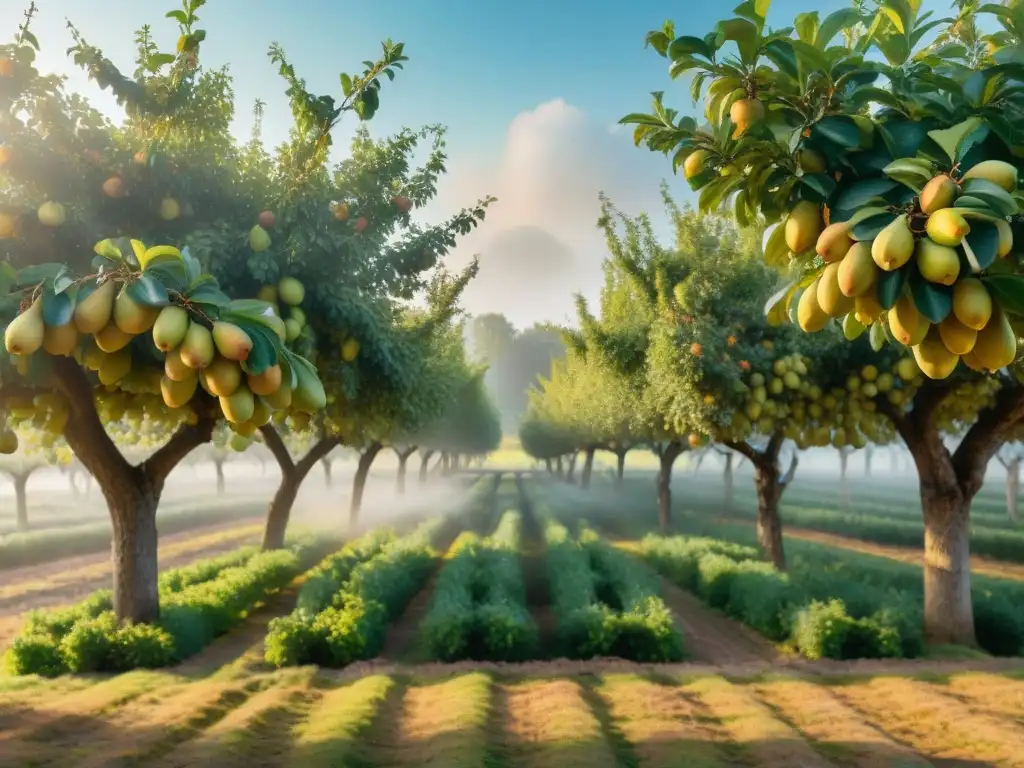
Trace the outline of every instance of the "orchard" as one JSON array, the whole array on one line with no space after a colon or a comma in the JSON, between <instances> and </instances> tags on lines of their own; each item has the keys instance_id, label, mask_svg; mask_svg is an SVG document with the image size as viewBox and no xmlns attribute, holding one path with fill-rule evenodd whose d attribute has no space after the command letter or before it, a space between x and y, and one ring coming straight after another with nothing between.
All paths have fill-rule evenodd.
<instances>
[{"instance_id":1,"label":"orchard","mask_svg":"<svg viewBox=\"0 0 1024 768\"><path fill-rule=\"evenodd\" d=\"M12 43L0 48L0 311L6 354L0 362L0 449L13 453L20 433L41 436L44 445L65 444L99 483L114 527L114 609L118 618L146 622L158 617L156 511L168 475L192 450L228 430L219 441L243 451L258 433L282 468L281 485L269 509L264 548L281 548L292 503L309 469L339 444L359 448L372 457L382 444L441 420L465 378L466 363L442 341L456 332L459 296L476 268L451 276L440 263L447 251L483 218L489 197L432 227L415 225L410 214L432 198L445 161L444 130L434 126L379 140L358 129L347 159L332 165L332 130L346 116L369 122L381 105L383 83L398 76L406 60L402 43L384 42L379 59L357 74L342 73L340 96L311 94L279 46L271 45L268 56L286 85L294 122L287 142L272 154L261 143L262 103L255 104L252 140L236 144L228 127L236 111L227 67L206 67L202 54L207 31L199 26L203 0L189 0L166 16L179 27L176 51L160 51L147 26L139 33L134 74L129 75L73 28L72 61L124 108L124 122L117 127L57 78L37 71L32 7ZM133 464L122 450L144 433L165 435L151 455ZM292 457L281 434L314 436L303 456ZM369 466L367 461L353 493L353 518ZM424 143L428 152L422 167L414 168L411 157ZM425 292L428 310L411 310L409 301Z\"/></svg>"},{"instance_id":2,"label":"orchard","mask_svg":"<svg viewBox=\"0 0 1024 768\"><path fill-rule=\"evenodd\" d=\"M850 351L836 352L850 377L862 370L865 340L882 356L912 355L914 363L900 361L894 379L910 383L887 392L860 389L862 400L903 440L918 466L925 526L925 622L928 635L938 641L974 643L968 544L969 511L989 461L1024 419L1024 389L1018 381L1017 346L1024 291L1017 246L1021 197L1018 191L1022 69L1018 59L1024 7L965 4L956 19L933 19L915 3L884 0L874 15L846 8L822 18L815 12L800 14L791 27L775 31L766 27L767 1L749 0L705 36L677 35L671 22L647 36L648 44L670 62L670 76L692 75L694 100L704 102L702 123L667 106L658 92L651 114L630 114L621 121L635 126L635 142L668 155L698 193L701 209L712 210L728 199L739 223L760 221L773 227L764 245L764 262L787 281L766 307L770 323L794 322L813 345L814 334L837 336L829 327L841 324ZM962 436L957 449L946 450L943 434ZM984 25L997 27L995 34L981 34Z\"/></svg>"}]
</instances>

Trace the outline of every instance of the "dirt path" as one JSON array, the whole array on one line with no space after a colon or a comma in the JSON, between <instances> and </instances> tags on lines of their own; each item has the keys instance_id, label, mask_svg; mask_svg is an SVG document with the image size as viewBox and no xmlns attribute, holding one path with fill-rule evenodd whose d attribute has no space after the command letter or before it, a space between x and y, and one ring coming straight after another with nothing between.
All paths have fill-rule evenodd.
<instances>
[{"instance_id":1,"label":"dirt path","mask_svg":"<svg viewBox=\"0 0 1024 768\"><path fill-rule=\"evenodd\" d=\"M683 642L687 657L696 662L718 665L739 664L776 663L782 659L781 655L767 640L743 625L707 606L696 597L662 578L660 582L661 594L666 604L676 617L683 633Z\"/></svg>"},{"instance_id":2,"label":"dirt path","mask_svg":"<svg viewBox=\"0 0 1024 768\"><path fill-rule=\"evenodd\" d=\"M522 517L524 550L521 557L521 564L526 589L527 607L539 631L541 649L555 647L557 622L550 605L544 559L545 544L541 528L528 497L524 494L521 484L517 483L520 496L520 509Z\"/></svg>"}]
</instances>

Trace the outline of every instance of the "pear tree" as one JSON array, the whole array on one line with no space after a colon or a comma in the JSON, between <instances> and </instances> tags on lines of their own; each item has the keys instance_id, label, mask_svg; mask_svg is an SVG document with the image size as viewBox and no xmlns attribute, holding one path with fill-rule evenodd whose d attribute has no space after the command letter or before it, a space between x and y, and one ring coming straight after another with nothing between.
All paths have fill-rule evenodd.
<instances>
[{"instance_id":1,"label":"pear tree","mask_svg":"<svg viewBox=\"0 0 1024 768\"><path fill-rule=\"evenodd\" d=\"M908 349L922 384L874 397L876 407L907 446L919 473L925 532L924 607L926 636L934 642L975 643L969 556L969 509L991 459L1024 418L1024 388L1019 381L1017 346L1024 310L1024 282L1018 252L1021 194L1018 188L1024 100L1019 85L1024 76L1024 5L958 4L955 18L936 18L908 0L881 0L871 12L847 7L822 18L815 11L797 15L793 26L774 31L766 26L767 0L748 0L705 36L677 35L671 22L648 35L648 43L670 63L670 76L693 75L693 99L704 102L703 124L666 106L659 92L652 113L627 115L638 143L672 156L708 210L729 199L740 221L761 217L775 227L764 248L764 260L790 279L769 310L769 317L785 322L788 306L802 331L828 334L834 318L852 338L863 332L875 349ZM954 451L943 444L946 423L963 435Z\"/></svg>"},{"instance_id":2,"label":"pear tree","mask_svg":"<svg viewBox=\"0 0 1024 768\"><path fill-rule=\"evenodd\" d=\"M112 92L126 114L118 129L57 77L40 74L35 64L39 44L31 29L31 8L13 43L0 47L0 316L8 356L0 364L1 420L63 438L104 492L114 528L114 609L121 620L150 621L158 617L156 509L168 474L195 447L209 441L216 424L228 421L240 434L251 433L275 409L309 417L326 406L326 394L303 340L264 302L248 298L249 273L218 271L217 266L237 262L239 253L273 255L267 241L271 230L294 250L317 236L315 222L300 217L289 221L266 208L266 200L284 185L299 197L323 178L314 161L328 144L331 127L347 112L368 120L377 109L383 76L391 77L404 59L401 44L385 43L382 57L358 76L342 76L343 101L326 98L304 103L304 121L278 157L270 159L256 145L236 146L229 129L234 107L227 69L205 69L200 60L206 32L199 27L200 0L167 14L180 29L175 52L160 51L147 26L137 36L136 70L128 76L73 27L72 58L97 85ZM139 463L130 462L104 428L104 422L149 426L171 436ZM270 58L281 66L294 96L296 79L275 45Z\"/></svg>"}]
</instances>

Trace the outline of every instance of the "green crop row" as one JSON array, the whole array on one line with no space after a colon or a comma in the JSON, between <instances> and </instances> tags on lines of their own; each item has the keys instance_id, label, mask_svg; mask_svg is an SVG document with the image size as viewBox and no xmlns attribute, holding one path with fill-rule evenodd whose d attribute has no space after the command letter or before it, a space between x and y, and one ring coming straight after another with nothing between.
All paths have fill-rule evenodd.
<instances>
[{"instance_id":1,"label":"green crop row","mask_svg":"<svg viewBox=\"0 0 1024 768\"><path fill-rule=\"evenodd\" d=\"M410 534L385 545L376 555L354 567L349 576L332 598L330 606L312 616L297 613L271 621L265 645L265 659L278 667L314 663L323 666L339 667L376 655L382 647L388 623L399 614L422 586L436 557L433 546L451 523L450 518L438 517L426 521Z\"/></svg>"},{"instance_id":2,"label":"green crop row","mask_svg":"<svg viewBox=\"0 0 1024 768\"><path fill-rule=\"evenodd\" d=\"M574 539L566 527L555 520L542 505L538 505L538 515L543 523L546 546L545 565L550 601L557 620L557 639L560 652L569 658L590 658L596 656L618 656L639 661L672 661L682 658L682 639L672 620L671 614L658 594L657 586L643 565L632 562L586 528L580 540Z\"/></svg>"},{"instance_id":3,"label":"green crop row","mask_svg":"<svg viewBox=\"0 0 1024 768\"><path fill-rule=\"evenodd\" d=\"M538 647L538 631L526 607L526 595L519 555L522 535L522 518L518 511L505 512L491 537L483 542L474 534L463 534L452 548L453 555L439 575L429 611L420 628L424 645L433 657L445 661L453 661L466 658L505 661L529 659Z\"/></svg>"},{"instance_id":4,"label":"green crop row","mask_svg":"<svg viewBox=\"0 0 1024 768\"><path fill-rule=\"evenodd\" d=\"M112 529L108 520L87 525L11 534L0 536L0 570L44 563L52 560L103 551L109 549L112 537ZM253 516L262 510L250 501L242 501L162 513L158 513L158 524L162 535L168 535L221 522Z\"/></svg>"},{"instance_id":5,"label":"green crop row","mask_svg":"<svg viewBox=\"0 0 1024 768\"><path fill-rule=\"evenodd\" d=\"M119 624L112 610L110 590L99 591L72 608L50 612L37 611L31 614L21 632L5 655L4 666L11 674L35 674L53 676L69 672L121 671L136 668L155 668L169 665L194 654L243 619L252 608L291 581L299 572L302 555L310 550L306 541L288 550L252 555L238 555L238 564L229 556L164 574L162 579L160 619L152 625Z\"/></svg>"},{"instance_id":6,"label":"green crop row","mask_svg":"<svg viewBox=\"0 0 1024 768\"><path fill-rule=\"evenodd\" d=\"M308 572L298 593L294 614L300 618L309 620L330 605L335 595L350 577L354 568L378 554L398 537L392 528L380 528L372 531L345 546L339 551L326 557L315 567Z\"/></svg>"}]
</instances>

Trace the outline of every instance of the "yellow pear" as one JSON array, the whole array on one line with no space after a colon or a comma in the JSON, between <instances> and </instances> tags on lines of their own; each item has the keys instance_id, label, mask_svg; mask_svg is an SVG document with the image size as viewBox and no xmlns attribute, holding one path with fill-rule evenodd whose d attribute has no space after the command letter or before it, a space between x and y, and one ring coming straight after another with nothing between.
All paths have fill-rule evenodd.
<instances>
[{"instance_id":1,"label":"yellow pear","mask_svg":"<svg viewBox=\"0 0 1024 768\"><path fill-rule=\"evenodd\" d=\"M953 313L960 322L969 328L980 331L988 323L993 311L993 303L989 294L983 283L978 278L968 277L957 282L954 287L953 294Z\"/></svg>"},{"instance_id":2,"label":"yellow pear","mask_svg":"<svg viewBox=\"0 0 1024 768\"><path fill-rule=\"evenodd\" d=\"M864 333L866 329L866 325L862 323L856 318L855 313L852 312L843 319L843 332L846 339L850 341L854 340Z\"/></svg>"},{"instance_id":3,"label":"yellow pear","mask_svg":"<svg viewBox=\"0 0 1024 768\"><path fill-rule=\"evenodd\" d=\"M287 341L287 328L284 320L283 320L275 314L270 316L265 317L267 324L271 326L281 341Z\"/></svg>"},{"instance_id":4,"label":"yellow pear","mask_svg":"<svg viewBox=\"0 0 1024 768\"><path fill-rule=\"evenodd\" d=\"M277 391L281 385L282 381L282 371L279 365L274 364L261 373L256 375L249 374L247 377L247 382L250 389L255 395L264 396L270 395Z\"/></svg>"},{"instance_id":5,"label":"yellow pear","mask_svg":"<svg viewBox=\"0 0 1024 768\"><path fill-rule=\"evenodd\" d=\"M943 208L930 215L926 224L926 231L929 238L938 244L954 248L960 245L964 238L970 231L970 227L966 219L959 210L952 208Z\"/></svg>"},{"instance_id":6,"label":"yellow pear","mask_svg":"<svg viewBox=\"0 0 1024 768\"><path fill-rule=\"evenodd\" d=\"M899 269L908 262L914 251L914 237L908 223L907 214L902 214L882 230L873 241L871 253L874 261L879 268L888 271Z\"/></svg>"},{"instance_id":7,"label":"yellow pear","mask_svg":"<svg viewBox=\"0 0 1024 768\"><path fill-rule=\"evenodd\" d=\"M261 287L257 293L256 298L262 301L277 305L278 300L277 287L274 285L266 284Z\"/></svg>"},{"instance_id":8,"label":"yellow pear","mask_svg":"<svg viewBox=\"0 0 1024 768\"><path fill-rule=\"evenodd\" d=\"M41 299L36 299L27 309L12 320L5 330L4 338L6 351L12 355L27 356L32 355L42 347L46 330L42 313L42 304Z\"/></svg>"},{"instance_id":9,"label":"yellow pear","mask_svg":"<svg viewBox=\"0 0 1024 768\"><path fill-rule=\"evenodd\" d=\"M870 289L855 298L855 310L858 320L866 325L874 324L885 311L878 301L876 293L876 286L872 286Z\"/></svg>"},{"instance_id":10,"label":"yellow pear","mask_svg":"<svg viewBox=\"0 0 1024 768\"><path fill-rule=\"evenodd\" d=\"M0 454L7 455L11 455L18 451L19 444L19 440L16 433L13 430L5 429L0 431Z\"/></svg>"},{"instance_id":11,"label":"yellow pear","mask_svg":"<svg viewBox=\"0 0 1024 768\"><path fill-rule=\"evenodd\" d=\"M252 349L253 342L250 336L238 326L232 323L220 321L213 322L212 335L215 346L220 355L229 360L240 361L245 361Z\"/></svg>"},{"instance_id":12,"label":"yellow pear","mask_svg":"<svg viewBox=\"0 0 1024 768\"><path fill-rule=\"evenodd\" d=\"M687 156L683 164L684 176L687 181L691 180L703 171L708 158L710 157L710 153L706 150L698 149Z\"/></svg>"},{"instance_id":13,"label":"yellow pear","mask_svg":"<svg viewBox=\"0 0 1024 768\"><path fill-rule=\"evenodd\" d=\"M943 343L936 328L932 329L920 343L912 347L914 357L921 371L931 379L946 379L954 370L959 360L959 356L950 352Z\"/></svg>"},{"instance_id":14,"label":"yellow pear","mask_svg":"<svg viewBox=\"0 0 1024 768\"><path fill-rule=\"evenodd\" d=\"M341 348L341 357L346 362L351 362L355 360L359 353L360 349L360 344L357 338L351 337L343 341Z\"/></svg>"},{"instance_id":15,"label":"yellow pear","mask_svg":"<svg viewBox=\"0 0 1024 768\"><path fill-rule=\"evenodd\" d=\"M254 409L253 414L248 421L258 427L266 425L271 419L273 414L273 410L262 398L256 397L254 403Z\"/></svg>"},{"instance_id":16,"label":"yellow pear","mask_svg":"<svg viewBox=\"0 0 1024 768\"><path fill-rule=\"evenodd\" d=\"M837 318L845 316L854 309L854 299L845 295L840 289L838 278L840 263L834 262L827 265L817 281L817 298L818 306L831 317Z\"/></svg>"},{"instance_id":17,"label":"yellow pear","mask_svg":"<svg viewBox=\"0 0 1024 768\"><path fill-rule=\"evenodd\" d=\"M956 199L959 189L955 181L948 175L940 175L931 179L922 190L919 196L919 202L922 212L929 215L941 209L951 207Z\"/></svg>"},{"instance_id":18,"label":"yellow pear","mask_svg":"<svg viewBox=\"0 0 1024 768\"><path fill-rule=\"evenodd\" d=\"M921 276L927 281L948 286L953 284L959 275L960 269L960 257L954 248L937 244L928 237L922 237L917 243L915 250L915 260Z\"/></svg>"},{"instance_id":19,"label":"yellow pear","mask_svg":"<svg viewBox=\"0 0 1024 768\"><path fill-rule=\"evenodd\" d=\"M127 334L138 335L147 331L152 328L160 312L159 308L143 306L131 298L126 289L122 289L115 300L113 310L114 323Z\"/></svg>"},{"instance_id":20,"label":"yellow pear","mask_svg":"<svg viewBox=\"0 0 1024 768\"><path fill-rule=\"evenodd\" d=\"M829 316L818 304L817 294L820 277L801 293L797 311L798 324L803 331L810 333L817 332L823 329L829 320Z\"/></svg>"},{"instance_id":21,"label":"yellow pear","mask_svg":"<svg viewBox=\"0 0 1024 768\"><path fill-rule=\"evenodd\" d=\"M1010 225L1005 219L999 219L994 222L997 228L999 239L997 249L997 256L1000 258L1007 256L1011 251L1013 247L1013 233Z\"/></svg>"},{"instance_id":22,"label":"yellow pear","mask_svg":"<svg viewBox=\"0 0 1024 768\"><path fill-rule=\"evenodd\" d=\"M215 353L212 335L206 327L192 320L179 349L181 359L188 367L198 370L205 368L213 361Z\"/></svg>"},{"instance_id":23,"label":"yellow pear","mask_svg":"<svg viewBox=\"0 0 1024 768\"><path fill-rule=\"evenodd\" d=\"M847 222L832 223L822 231L817 240L815 246L816 253L827 263L839 261L845 257L850 249L854 246L854 242L850 237L850 228Z\"/></svg>"},{"instance_id":24,"label":"yellow pear","mask_svg":"<svg viewBox=\"0 0 1024 768\"><path fill-rule=\"evenodd\" d=\"M851 247L848 252L839 263L837 278L839 287L844 295L850 297L859 297L875 286L878 272L871 253L871 244L867 242L858 242Z\"/></svg>"},{"instance_id":25,"label":"yellow pear","mask_svg":"<svg viewBox=\"0 0 1024 768\"><path fill-rule=\"evenodd\" d=\"M1016 336L1006 315L998 305L994 305L991 318L984 328L978 332L976 343L972 351L973 359L985 369L991 371L999 370L1011 364L1016 357L1017 345Z\"/></svg>"},{"instance_id":26,"label":"yellow pear","mask_svg":"<svg viewBox=\"0 0 1024 768\"><path fill-rule=\"evenodd\" d=\"M206 391L217 397L227 397L231 395L238 389L242 382L242 371L238 363L218 356L212 363L203 370L202 375Z\"/></svg>"},{"instance_id":27,"label":"yellow pear","mask_svg":"<svg viewBox=\"0 0 1024 768\"><path fill-rule=\"evenodd\" d=\"M183 308L175 305L171 305L161 309L153 328L153 335L154 345L163 352L167 352L179 346L182 342L188 330L190 319L188 312Z\"/></svg>"},{"instance_id":28,"label":"yellow pear","mask_svg":"<svg viewBox=\"0 0 1024 768\"><path fill-rule=\"evenodd\" d=\"M77 347L79 336L78 331L73 322L69 322L64 325L53 327L46 327L43 340L42 347L48 354L56 356L70 356Z\"/></svg>"},{"instance_id":29,"label":"yellow pear","mask_svg":"<svg viewBox=\"0 0 1024 768\"><path fill-rule=\"evenodd\" d=\"M938 326L938 331L943 343L951 354L964 355L971 352L976 342L978 331L964 325L951 312Z\"/></svg>"},{"instance_id":30,"label":"yellow pear","mask_svg":"<svg viewBox=\"0 0 1024 768\"><path fill-rule=\"evenodd\" d=\"M998 185L1006 191L1011 193L1015 191L1017 184L1017 171L1016 167L1006 162L997 160L987 160L979 163L968 170L962 177L962 181L977 178L984 179Z\"/></svg>"},{"instance_id":31,"label":"yellow pear","mask_svg":"<svg viewBox=\"0 0 1024 768\"><path fill-rule=\"evenodd\" d=\"M972 351L962 356L961 359L967 367L977 372L984 373L988 373L988 370L976 359L972 349Z\"/></svg>"},{"instance_id":32,"label":"yellow pear","mask_svg":"<svg viewBox=\"0 0 1024 768\"><path fill-rule=\"evenodd\" d=\"M801 253L813 247L822 232L821 215L817 205L808 201L800 201L793 208L786 220L784 230L787 247L795 254Z\"/></svg>"},{"instance_id":33,"label":"yellow pear","mask_svg":"<svg viewBox=\"0 0 1024 768\"><path fill-rule=\"evenodd\" d=\"M117 285L114 280L107 280L87 296L79 300L74 311L73 320L79 332L85 334L94 334L107 326L112 316L114 302L116 295Z\"/></svg>"},{"instance_id":34,"label":"yellow pear","mask_svg":"<svg viewBox=\"0 0 1024 768\"><path fill-rule=\"evenodd\" d=\"M899 298L894 306L888 313L889 328L896 340L905 346L915 346L921 343L929 329L930 323L917 309L912 299L905 295Z\"/></svg>"},{"instance_id":35,"label":"yellow pear","mask_svg":"<svg viewBox=\"0 0 1024 768\"><path fill-rule=\"evenodd\" d=\"M802 171L806 174L820 174L827 172L827 159L825 155L817 150L809 149L802 149L797 154L797 160Z\"/></svg>"},{"instance_id":36,"label":"yellow pear","mask_svg":"<svg viewBox=\"0 0 1024 768\"><path fill-rule=\"evenodd\" d=\"M287 276L280 279L277 286L277 290L280 301L289 306L297 306L303 302L305 295L305 287L299 280L293 277Z\"/></svg>"},{"instance_id":37,"label":"yellow pear","mask_svg":"<svg viewBox=\"0 0 1024 768\"><path fill-rule=\"evenodd\" d=\"M263 396L264 401L274 410L285 410L291 406L292 398L292 389L290 385L290 379L286 378L282 378L280 385L276 391Z\"/></svg>"},{"instance_id":38,"label":"yellow pear","mask_svg":"<svg viewBox=\"0 0 1024 768\"><path fill-rule=\"evenodd\" d=\"M756 98L743 98L735 100L730 108L730 118L735 127L732 135L732 139L738 139L752 126L762 121L765 116L765 108L763 102Z\"/></svg>"},{"instance_id":39,"label":"yellow pear","mask_svg":"<svg viewBox=\"0 0 1024 768\"><path fill-rule=\"evenodd\" d=\"M128 345L135 336L122 330L112 321L104 328L93 336L97 347L109 354L119 351Z\"/></svg>"},{"instance_id":40,"label":"yellow pear","mask_svg":"<svg viewBox=\"0 0 1024 768\"><path fill-rule=\"evenodd\" d=\"M298 338L302 331L302 327L295 319L289 318L284 320L285 336L285 340L290 342Z\"/></svg>"},{"instance_id":41,"label":"yellow pear","mask_svg":"<svg viewBox=\"0 0 1024 768\"><path fill-rule=\"evenodd\" d=\"M131 371L132 357L129 349L123 348L107 355L97 373L101 384L108 386L115 384L128 375Z\"/></svg>"},{"instance_id":42,"label":"yellow pear","mask_svg":"<svg viewBox=\"0 0 1024 768\"><path fill-rule=\"evenodd\" d=\"M312 414L323 409L326 405L326 394L322 384L317 376L302 366L297 366L296 370L298 383L292 394L292 407L299 411Z\"/></svg>"},{"instance_id":43,"label":"yellow pear","mask_svg":"<svg viewBox=\"0 0 1024 768\"><path fill-rule=\"evenodd\" d=\"M254 396L245 384L241 385L229 396L219 398L220 407L226 419L230 422L237 424L249 421L253 415L255 407Z\"/></svg>"},{"instance_id":44,"label":"yellow pear","mask_svg":"<svg viewBox=\"0 0 1024 768\"><path fill-rule=\"evenodd\" d=\"M176 348L170 351L165 355L164 366L164 370L165 376L174 381L181 382L187 379L196 377L196 370L186 365L181 356L180 350Z\"/></svg>"},{"instance_id":45,"label":"yellow pear","mask_svg":"<svg viewBox=\"0 0 1024 768\"><path fill-rule=\"evenodd\" d=\"M160 388L164 403L167 407L176 409L184 406L191 400L197 390L198 380L195 375L182 381L176 381L165 376L160 378Z\"/></svg>"}]
</instances>

